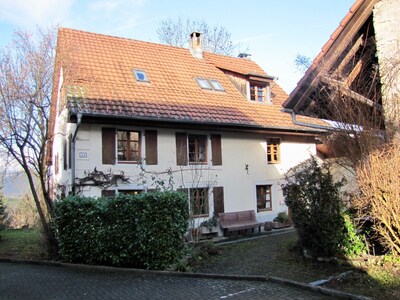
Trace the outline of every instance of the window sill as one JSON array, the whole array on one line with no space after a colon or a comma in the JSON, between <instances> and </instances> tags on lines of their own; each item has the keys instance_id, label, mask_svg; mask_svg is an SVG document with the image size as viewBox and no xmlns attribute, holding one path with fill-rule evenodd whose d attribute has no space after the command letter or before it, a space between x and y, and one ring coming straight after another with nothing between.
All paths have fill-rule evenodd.
<instances>
[{"instance_id":1,"label":"window sill","mask_svg":"<svg viewBox=\"0 0 400 300\"><path fill-rule=\"evenodd\" d=\"M267 208L263 209L257 209L257 212L268 212L272 211L272 208Z\"/></svg>"},{"instance_id":2,"label":"window sill","mask_svg":"<svg viewBox=\"0 0 400 300\"><path fill-rule=\"evenodd\" d=\"M193 215L194 218L200 218L209 217L209 214L203 214L199 215Z\"/></svg>"}]
</instances>

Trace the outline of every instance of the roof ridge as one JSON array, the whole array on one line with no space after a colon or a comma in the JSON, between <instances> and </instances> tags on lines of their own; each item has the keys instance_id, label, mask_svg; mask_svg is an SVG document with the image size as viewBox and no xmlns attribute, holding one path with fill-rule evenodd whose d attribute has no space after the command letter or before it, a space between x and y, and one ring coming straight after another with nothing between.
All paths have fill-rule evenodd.
<instances>
[{"instance_id":1,"label":"roof ridge","mask_svg":"<svg viewBox=\"0 0 400 300\"><path fill-rule=\"evenodd\" d=\"M175 46L159 43L141 40L137 39L118 36L107 34L99 33L83 30L65 27L59 27L59 32L62 31L77 32L85 34L87 34L104 38L109 38L121 40L125 40L130 42L134 42L141 43L170 48L180 49L189 50L189 48Z\"/></svg>"}]
</instances>

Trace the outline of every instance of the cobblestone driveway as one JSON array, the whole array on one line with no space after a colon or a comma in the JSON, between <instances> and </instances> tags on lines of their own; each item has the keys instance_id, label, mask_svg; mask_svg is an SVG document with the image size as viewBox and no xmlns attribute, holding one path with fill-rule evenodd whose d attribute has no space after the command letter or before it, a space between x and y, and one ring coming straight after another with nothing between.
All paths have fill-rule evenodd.
<instances>
[{"instance_id":1,"label":"cobblestone driveway","mask_svg":"<svg viewBox=\"0 0 400 300\"><path fill-rule=\"evenodd\" d=\"M46 265L38 265L4 262L0 262L0 299L331 299L322 295L305 290L267 282L185 277L181 276L159 275L124 270L87 268Z\"/></svg>"}]
</instances>

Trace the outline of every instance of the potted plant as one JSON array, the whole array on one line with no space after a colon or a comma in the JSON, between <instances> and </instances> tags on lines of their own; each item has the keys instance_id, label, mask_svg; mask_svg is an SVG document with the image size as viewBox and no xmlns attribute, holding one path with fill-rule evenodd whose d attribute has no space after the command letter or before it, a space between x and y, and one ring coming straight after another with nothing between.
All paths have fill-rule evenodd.
<instances>
[{"instance_id":1,"label":"potted plant","mask_svg":"<svg viewBox=\"0 0 400 300\"><path fill-rule=\"evenodd\" d=\"M274 218L272 226L272 228L276 229L285 228L290 226L289 219L289 218L286 212L279 212L276 218Z\"/></svg>"},{"instance_id":2,"label":"potted plant","mask_svg":"<svg viewBox=\"0 0 400 300\"><path fill-rule=\"evenodd\" d=\"M203 234L207 234L214 233L218 232L218 220L214 215L213 217L204 221L200 224L201 233Z\"/></svg>"}]
</instances>

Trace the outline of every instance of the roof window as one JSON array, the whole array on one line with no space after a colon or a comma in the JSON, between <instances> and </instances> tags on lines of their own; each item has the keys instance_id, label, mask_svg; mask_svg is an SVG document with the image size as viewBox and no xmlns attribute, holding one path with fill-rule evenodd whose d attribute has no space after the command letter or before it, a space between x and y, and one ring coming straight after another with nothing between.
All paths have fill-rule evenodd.
<instances>
[{"instance_id":1,"label":"roof window","mask_svg":"<svg viewBox=\"0 0 400 300\"><path fill-rule=\"evenodd\" d=\"M149 82L149 80L145 71L136 69L133 69L133 72L137 81L144 82Z\"/></svg>"},{"instance_id":2,"label":"roof window","mask_svg":"<svg viewBox=\"0 0 400 300\"><path fill-rule=\"evenodd\" d=\"M215 79L211 79L199 78L195 78L195 79L199 86L203 89L219 91L225 91L221 84L216 80Z\"/></svg>"},{"instance_id":3,"label":"roof window","mask_svg":"<svg viewBox=\"0 0 400 300\"><path fill-rule=\"evenodd\" d=\"M203 89L207 89L211 90L212 88L208 80L207 80L203 78L196 78L196 80L199 86Z\"/></svg>"},{"instance_id":4,"label":"roof window","mask_svg":"<svg viewBox=\"0 0 400 300\"><path fill-rule=\"evenodd\" d=\"M224 91L224 89L220 83L216 80L213 79L209 81L211 84L214 90L219 91Z\"/></svg>"}]
</instances>

